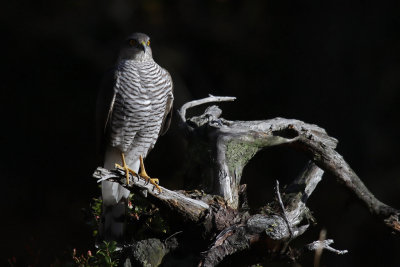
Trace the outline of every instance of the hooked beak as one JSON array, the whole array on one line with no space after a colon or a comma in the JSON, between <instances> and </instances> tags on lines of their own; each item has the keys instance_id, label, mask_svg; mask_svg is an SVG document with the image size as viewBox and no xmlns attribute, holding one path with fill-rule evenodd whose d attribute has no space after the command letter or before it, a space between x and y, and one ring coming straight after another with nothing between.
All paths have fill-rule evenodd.
<instances>
[{"instance_id":1,"label":"hooked beak","mask_svg":"<svg viewBox=\"0 0 400 267\"><path fill-rule=\"evenodd\" d=\"M140 45L139 44L140 49L144 51L145 54L146 52L147 47L146 49L147 45L146 44L143 40Z\"/></svg>"}]
</instances>

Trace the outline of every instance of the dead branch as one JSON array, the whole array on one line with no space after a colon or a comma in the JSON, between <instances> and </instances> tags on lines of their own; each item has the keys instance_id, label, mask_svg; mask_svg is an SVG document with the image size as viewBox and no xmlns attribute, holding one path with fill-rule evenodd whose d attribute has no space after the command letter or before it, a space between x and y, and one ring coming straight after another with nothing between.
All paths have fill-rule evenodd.
<instances>
[{"instance_id":1,"label":"dead branch","mask_svg":"<svg viewBox=\"0 0 400 267\"><path fill-rule=\"evenodd\" d=\"M178 112L180 116L181 121L184 123L186 122L186 111L190 108L204 104L208 103L217 102L233 101L237 98L235 97L226 97L214 96L210 94L209 93L209 97L198 100L191 101L186 103L180 108Z\"/></svg>"},{"instance_id":2,"label":"dead branch","mask_svg":"<svg viewBox=\"0 0 400 267\"><path fill-rule=\"evenodd\" d=\"M331 173L362 201L369 209L371 213L382 219L387 226L396 231L400 230L399 211L379 201L374 196L336 150L337 140L329 136L324 129L312 124L308 124L298 120L279 118L260 121L230 121L220 118L222 111L216 106L208 107L202 115L186 118L186 111L192 107L211 102L232 101L234 97L217 97L211 95L207 98L186 103L179 111L182 127L187 130L189 143L189 155L188 160L195 169L187 175L196 182L193 191L173 191L162 187L162 194L140 179L136 179L131 185L126 185L124 175L120 170L109 171L99 167L93 176L100 180L114 180L132 191L139 192L146 190L149 194L149 200L163 206L171 211L178 212L184 219L201 226L207 235L202 234L210 243L208 250L202 253L199 266L214 266L230 255L262 245L272 254L284 255L289 242L305 232L309 226L308 222L313 220L306 203L320 181L325 170ZM243 169L251 158L260 150L271 146L287 146L299 150L310 158L310 161L299 176L285 189L284 194L280 195L278 182L276 190L277 200L267 205L272 208L265 213L251 214L241 209L240 196L245 187L240 184ZM334 242L331 240L313 242L308 249L325 248L340 254L346 252L332 249L329 245ZM200 176L197 180L193 179L196 175ZM200 190L206 193L196 194ZM300 224L306 219L307 224Z\"/></svg>"},{"instance_id":3,"label":"dead branch","mask_svg":"<svg viewBox=\"0 0 400 267\"><path fill-rule=\"evenodd\" d=\"M209 205L204 202L199 200L193 199L181 193L174 191L168 189L161 186L162 192L163 193L159 193L157 189L156 191L151 184L146 184L145 180L141 179L134 179L130 185L126 185L126 180L124 172L118 169L113 171L98 167L94 173L93 172L93 177L99 179L98 183L104 180L113 181L118 182L126 188L133 191L138 192L143 194L143 190L150 196L152 200L157 200L161 203L166 206L170 209L179 213L183 216L192 221L196 222L202 218L204 212L209 209Z\"/></svg>"},{"instance_id":4,"label":"dead branch","mask_svg":"<svg viewBox=\"0 0 400 267\"><path fill-rule=\"evenodd\" d=\"M328 240L321 240L323 241L318 240L306 245L307 249L312 250L324 249L340 255L348 253L348 250L338 250L331 247L330 245L334 243L335 242L331 239L326 239Z\"/></svg>"}]
</instances>

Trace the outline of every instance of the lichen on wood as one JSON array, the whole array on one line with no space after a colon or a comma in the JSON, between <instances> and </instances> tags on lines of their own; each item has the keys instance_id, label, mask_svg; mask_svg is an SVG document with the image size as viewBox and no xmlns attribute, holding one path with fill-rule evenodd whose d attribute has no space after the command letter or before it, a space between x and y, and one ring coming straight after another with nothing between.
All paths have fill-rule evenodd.
<instances>
[{"instance_id":1,"label":"lichen on wood","mask_svg":"<svg viewBox=\"0 0 400 267\"><path fill-rule=\"evenodd\" d=\"M229 171L238 175L241 176L244 167L253 156L258 152L260 148L255 144L251 142L247 142L240 140L231 140L226 143L226 159Z\"/></svg>"}]
</instances>

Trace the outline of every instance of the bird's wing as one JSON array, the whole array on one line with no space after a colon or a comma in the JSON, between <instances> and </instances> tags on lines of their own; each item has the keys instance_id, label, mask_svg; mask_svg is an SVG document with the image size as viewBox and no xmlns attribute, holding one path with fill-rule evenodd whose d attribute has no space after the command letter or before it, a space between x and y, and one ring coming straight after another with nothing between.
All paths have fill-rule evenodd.
<instances>
[{"instance_id":1,"label":"bird's wing","mask_svg":"<svg viewBox=\"0 0 400 267\"><path fill-rule=\"evenodd\" d=\"M106 73L102 80L97 98L96 113L96 124L97 140L98 156L103 157L105 151L105 147L109 124L112 115L115 99L116 93L114 89L115 81L115 67Z\"/></svg>"},{"instance_id":2,"label":"bird's wing","mask_svg":"<svg viewBox=\"0 0 400 267\"><path fill-rule=\"evenodd\" d=\"M162 125L160 131L159 136L163 135L168 131L171 121L172 116L173 98L173 84L171 76L168 71L164 69L166 73L166 77L169 81L169 84L167 81L166 85L170 87L170 89L171 93L168 96L165 112L163 118ZM169 88L165 88L165 90L168 90Z\"/></svg>"}]
</instances>

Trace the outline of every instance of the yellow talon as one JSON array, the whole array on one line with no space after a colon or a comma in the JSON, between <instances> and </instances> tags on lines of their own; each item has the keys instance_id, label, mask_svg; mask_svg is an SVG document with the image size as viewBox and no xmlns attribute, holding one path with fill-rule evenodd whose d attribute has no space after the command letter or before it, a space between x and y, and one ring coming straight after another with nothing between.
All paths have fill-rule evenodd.
<instances>
[{"instance_id":1,"label":"yellow talon","mask_svg":"<svg viewBox=\"0 0 400 267\"><path fill-rule=\"evenodd\" d=\"M159 184L159 180L156 178L150 178L146 172L145 169L142 156L140 156L140 171L139 176L146 180L146 182L151 184L155 186L159 191L160 194L162 191L162 190L158 184Z\"/></svg>"},{"instance_id":2,"label":"yellow talon","mask_svg":"<svg viewBox=\"0 0 400 267\"><path fill-rule=\"evenodd\" d=\"M127 186L128 184L129 186L129 173L132 173L132 175L137 176L138 176L138 174L128 167L126 163L124 153L121 153L122 162L123 166L120 165L116 163L115 166L117 168L123 169L126 173Z\"/></svg>"}]
</instances>

